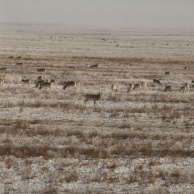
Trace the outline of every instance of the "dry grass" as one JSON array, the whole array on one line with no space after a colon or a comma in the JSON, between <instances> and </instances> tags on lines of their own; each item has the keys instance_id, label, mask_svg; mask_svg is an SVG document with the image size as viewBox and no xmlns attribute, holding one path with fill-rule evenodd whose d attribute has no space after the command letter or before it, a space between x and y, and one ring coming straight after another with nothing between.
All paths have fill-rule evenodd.
<instances>
[{"instance_id":1,"label":"dry grass","mask_svg":"<svg viewBox=\"0 0 194 194\"><path fill-rule=\"evenodd\" d=\"M36 185L28 192L35 193L165 193L178 192L184 190L184 184L193 190L194 177L193 166L194 147L193 112L193 91L192 87L184 95L177 91L181 85L192 80L194 71L192 67L194 61L186 58L147 56L143 57L133 56L127 57L107 55L107 57L95 55L81 56L77 55L73 56L49 54L38 55L21 55L21 59L16 59L16 55L10 58L8 54L0 54L0 61L3 67L8 68L2 74L6 82L0 87L1 95L1 110L0 127L1 141L0 152L1 182L6 185L6 180L10 183L6 188L15 193L26 193L29 188L28 185ZM36 88L34 82L40 74L46 79L55 79L55 83L51 89L40 90ZM102 91L102 97L94 109L91 102L87 106L83 106L83 95L87 93L96 93ZM132 83L139 83L143 81L150 83L150 87L143 88L138 91L127 92L127 84ZM71 90L63 91L61 83L71 80L78 82L76 92ZM29 87L21 85L21 78L30 78L32 82ZM153 79L161 79L162 86L151 87ZM111 83L118 83L118 93L113 93L110 89ZM167 84L172 85L173 90L170 94L162 91ZM35 70L42 67L46 68L46 72L40 73ZM22 61L24 68L14 65L17 61ZM163 75L167 70L171 72L170 78ZM92 65L98 63L98 68L87 68ZM17 183L25 185L22 189L17 187ZM186 65L190 67L189 71L183 70ZM53 41L54 45L59 43Z\"/></svg>"}]
</instances>

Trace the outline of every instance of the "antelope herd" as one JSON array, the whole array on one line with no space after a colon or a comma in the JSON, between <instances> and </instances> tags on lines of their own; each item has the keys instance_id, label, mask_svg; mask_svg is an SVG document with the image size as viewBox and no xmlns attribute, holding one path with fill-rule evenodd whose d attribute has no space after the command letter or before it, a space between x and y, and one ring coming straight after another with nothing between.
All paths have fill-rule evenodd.
<instances>
[{"instance_id":1,"label":"antelope herd","mask_svg":"<svg viewBox=\"0 0 194 194\"><path fill-rule=\"evenodd\" d=\"M173 91L171 85L167 85L165 84L159 79L154 78L153 80L148 82L144 81L140 81L139 83L132 82L134 83L128 83L127 86L126 91L129 93L143 90L143 88L148 87L164 87L163 91L166 92L171 92ZM38 76L35 82L35 88L39 88L40 90L44 88L48 88L51 89L52 83L55 83L55 80L51 79L52 80L44 79L42 75L41 75L39 76ZM86 105L88 101L93 101L94 105L94 107L96 106L96 102L100 100L102 95L102 92L98 92L97 94L93 94L89 93L83 95L84 97L84 104ZM190 88L194 88L194 85L190 85L194 83L193 79L190 83L185 83L178 89L174 89L174 91L179 91L177 92L183 93L187 92ZM75 92L76 92L77 83L76 82L71 80L72 81L67 81L62 83L63 88L61 89L66 90L69 88L74 88ZM119 91L118 88L118 83L112 83L110 88L115 94ZM22 78L21 83L25 84L29 86L32 82L29 78L27 79ZM3 85L5 81L4 82L6 75L4 74L0 74L0 85ZM44 72L47 70L44 68L36 68L37 72ZM172 72L168 71L167 71L163 73L166 76L170 76ZM23 63L17 61L16 65L23 65ZM97 64L93 65L89 67L91 68L95 67L98 68ZM2 67L0 70L6 70L6 67ZM189 69L187 65L184 69L185 70Z\"/></svg>"}]
</instances>

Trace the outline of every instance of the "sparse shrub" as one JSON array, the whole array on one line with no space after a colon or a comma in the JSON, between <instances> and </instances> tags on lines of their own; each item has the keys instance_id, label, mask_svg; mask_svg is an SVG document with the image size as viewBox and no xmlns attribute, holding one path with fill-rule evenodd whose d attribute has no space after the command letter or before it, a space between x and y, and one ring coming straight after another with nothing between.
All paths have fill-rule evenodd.
<instances>
[{"instance_id":1,"label":"sparse shrub","mask_svg":"<svg viewBox=\"0 0 194 194\"><path fill-rule=\"evenodd\" d=\"M116 95L110 94L107 98L108 101L116 102L120 101L119 97Z\"/></svg>"},{"instance_id":2,"label":"sparse shrub","mask_svg":"<svg viewBox=\"0 0 194 194\"><path fill-rule=\"evenodd\" d=\"M111 170L112 170L116 169L118 165L117 164L116 162L108 162L107 164L107 168Z\"/></svg>"},{"instance_id":3,"label":"sparse shrub","mask_svg":"<svg viewBox=\"0 0 194 194\"><path fill-rule=\"evenodd\" d=\"M13 74L11 75L12 74L7 74L5 77L5 82L8 83L20 83L22 79L23 78L19 75L15 75Z\"/></svg>"},{"instance_id":4,"label":"sparse shrub","mask_svg":"<svg viewBox=\"0 0 194 194\"><path fill-rule=\"evenodd\" d=\"M194 170L190 170L192 171L188 171L186 174L186 182L188 182L190 184L194 184Z\"/></svg>"},{"instance_id":5,"label":"sparse shrub","mask_svg":"<svg viewBox=\"0 0 194 194\"><path fill-rule=\"evenodd\" d=\"M22 169L22 172L21 172L23 179L33 179L35 177L35 173L33 171L30 167L29 167Z\"/></svg>"},{"instance_id":6,"label":"sparse shrub","mask_svg":"<svg viewBox=\"0 0 194 194\"><path fill-rule=\"evenodd\" d=\"M100 183L101 182L105 182L103 181L107 180L108 176L107 173L103 172L105 173L92 173L89 177L89 181L94 182Z\"/></svg>"},{"instance_id":7,"label":"sparse shrub","mask_svg":"<svg viewBox=\"0 0 194 194\"><path fill-rule=\"evenodd\" d=\"M168 188L159 186L153 186L152 188L148 189L145 190L145 193L153 194L157 194L155 193L160 194L170 194L170 192Z\"/></svg>"},{"instance_id":8,"label":"sparse shrub","mask_svg":"<svg viewBox=\"0 0 194 194\"><path fill-rule=\"evenodd\" d=\"M49 172L49 168L45 166L44 165L41 169L42 173L48 174L47 173Z\"/></svg>"},{"instance_id":9,"label":"sparse shrub","mask_svg":"<svg viewBox=\"0 0 194 194\"><path fill-rule=\"evenodd\" d=\"M64 181L68 183L71 182L77 182L79 178L79 177L78 173L74 171L75 172L72 172L68 173L70 172L66 173L64 171L65 176L64 180L66 180Z\"/></svg>"},{"instance_id":10,"label":"sparse shrub","mask_svg":"<svg viewBox=\"0 0 194 194\"><path fill-rule=\"evenodd\" d=\"M27 129L28 127L28 123L24 121L20 120L17 120L15 123L14 128L17 129Z\"/></svg>"},{"instance_id":11,"label":"sparse shrub","mask_svg":"<svg viewBox=\"0 0 194 194\"><path fill-rule=\"evenodd\" d=\"M14 164L15 160L11 158L7 158L5 161L5 164L6 168L9 168L7 169L11 168Z\"/></svg>"},{"instance_id":12,"label":"sparse shrub","mask_svg":"<svg viewBox=\"0 0 194 194\"><path fill-rule=\"evenodd\" d=\"M29 166L31 166L33 162L31 161L33 160L25 159L23 162L26 167Z\"/></svg>"},{"instance_id":13,"label":"sparse shrub","mask_svg":"<svg viewBox=\"0 0 194 194\"><path fill-rule=\"evenodd\" d=\"M1 141L3 142L1 143L6 144L13 144L12 140L9 138L7 138Z\"/></svg>"}]
</instances>

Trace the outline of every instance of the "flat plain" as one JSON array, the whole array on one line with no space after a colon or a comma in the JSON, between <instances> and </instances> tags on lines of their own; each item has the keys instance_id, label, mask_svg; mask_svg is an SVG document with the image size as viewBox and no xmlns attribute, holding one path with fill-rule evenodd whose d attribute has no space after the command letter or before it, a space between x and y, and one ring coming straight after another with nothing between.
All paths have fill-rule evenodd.
<instances>
[{"instance_id":1,"label":"flat plain","mask_svg":"<svg viewBox=\"0 0 194 194\"><path fill-rule=\"evenodd\" d=\"M120 193L194 193L194 104L193 100L194 90L192 80L194 80L194 30L119 28L120 29L112 29L65 25L44 25L0 24L0 76L4 83L0 85L0 193ZM54 80L50 88L41 88L36 87L37 76L42 76L44 80ZM89 94L96 94L102 92L101 99L96 102L95 108L92 100L84 104L84 95ZM145 81L149 85L138 90L127 91L130 83L137 84ZM76 91L71 87L64 89L62 84L67 81L76 81ZM189 82L189 86L185 92L181 92L180 88ZM111 90L111 84L116 84L118 88L117 92ZM171 86L172 92L164 92L165 86ZM30 85L20 82L23 79L30 79ZM153 79L160 79L161 85L154 84ZM36 71L41 68L45 68L45 71Z\"/></svg>"}]
</instances>

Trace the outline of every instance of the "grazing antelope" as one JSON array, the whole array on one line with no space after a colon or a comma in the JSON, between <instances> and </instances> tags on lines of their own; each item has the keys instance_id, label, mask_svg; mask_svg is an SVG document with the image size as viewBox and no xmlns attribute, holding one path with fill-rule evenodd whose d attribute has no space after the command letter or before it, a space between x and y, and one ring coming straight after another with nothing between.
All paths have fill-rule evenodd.
<instances>
[{"instance_id":1,"label":"grazing antelope","mask_svg":"<svg viewBox=\"0 0 194 194\"><path fill-rule=\"evenodd\" d=\"M160 81L161 80L153 79L153 81L154 83L159 85L162 86L162 85Z\"/></svg>"},{"instance_id":2,"label":"grazing antelope","mask_svg":"<svg viewBox=\"0 0 194 194\"><path fill-rule=\"evenodd\" d=\"M171 86L166 86L164 90L166 92L171 92L172 90Z\"/></svg>"},{"instance_id":3,"label":"grazing antelope","mask_svg":"<svg viewBox=\"0 0 194 194\"><path fill-rule=\"evenodd\" d=\"M165 76L172 74L170 73L172 72L169 71L165 72Z\"/></svg>"},{"instance_id":4,"label":"grazing antelope","mask_svg":"<svg viewBox=\"0 0 194 194\"><path fill-rule=\"evenodd\" d=\"M44 68L39 68L38 67L37 72L45 72L47 70Z\"/></svg>"},{"instance_id":5,"label":"grazing antelope","mask_svg":"<svg viewBox=\"0 0 194 194\"><path fill-rule=\"evenodd\" d=\"M24 64L23 62L18 62L15 64L20 66Z\"/></svg>"},{"instance_id":6,"label":"grazing antelope","mask_svg":"<svg viewBox=\"0 0 194 194\"><path fill-rule=\"evenodd\" d=\"M187 87L184 85L185 86L181 86L179 90L180 92L185 93L187 91Z\"/></svg>"},{"instance_id":7,"label":"grazing antelope","mask_svg":"<svg viewBox=\"0 0 194 194\"><path fill-rule=\"evenodd\" d=\"M97 93L99 94L87 94L83 97L85 97L84 100L84 104L86 105L88 101L93 101L94 102L94 106L95 108L96 101L100 100L102 95L102 92Z\"/></svg>"},{"instance_id":8,"label":"grazing antelope","mask_svg":"<svg viewBox=\"0 0 194 194\"><path fill-rule=\"evenodd\" d=\"M66 81L68 82L64 82L63 86L63 90L64 90L69 87L74 87L76 92L76 82L72 81Z\"/></svg>"},{"instance_id":9,"label":"grazing antelope","mask_svg":"<svg viewBox=\"0 0 194 194\"><path fill-rule=\"evenodd\" d=\"M129 83L127 90L127 92L129 92L133 90L134 86L134 84L133 83Z\"/></svg>"},{"instance_id":10,"label":"grazing antelope","mask_svg":"<svg viewBox=\"0 0 194 194\"><path fill-rule=\"evenodd\" d=\"M52 80L50 82L46 81L42 82L39 87L39 89L46 88L50 88L51 90L51 84L56 81Z\"/></svg>"},{"instance_id":11,"label":"grazing antelope","mask_svg":"<svg viewBox=\"0 0 194 194\"><path fill-rule=\"evenodd\" d=\"M21 82L27 84L28 84L29 87L30 81L29 79L28 79L22 79Z\"/></svg>"},{"instance_id":12,"label":"grazing antelope","mask_svg":"<svg viewBox=\"0 0 194 194\"><path fill-rule=\"evenodd\" d=\"M73 69L75 69L75 66L68 66L68 68Z\"/></svg>"},{"instance_id":13,"label":"grazing antelope","mask_svg":"<svg viewBox=\"0 0 194 194\"><path fill-rule=\"evenodd\" d=\"M97 68L98 66L98 64L93 64L95 65L91 65L90 68Z\"/></svg>"},{"instance_id":14,"label":"grazing antelope","mask_svg":"<svg viewBox=\"0 0 194 194\"><path fill-rule=\"evenodd\" d=\"M189 68L190 67L186 66L185 65L184 70L188 70Z\"/></svg>"},{"instance_id":15,"label":"grazing antelope","mask_svg":"<svg viewBox=\"0 0 194 194\"><path fill-rule=\"evenodd\" d=\"M111 90L115 92L119 91L118 90L118 88L116 84L112 84L111 86Z\"/></svg>"},{"instance_id":16,"label":"grazing antelope","mask_svg":"<svg viewBox=\"0 0 194 194\"><path fill-rule=\"evenodd\" d=\"M135 90L136 91L141 89L141 84L135 84L133 88L133 90Z\"/></svg>"},{"instance_id":17,"label":"grazing antelope","mask_svg":"<svg viewBox=\"0 0 194 194\"><path fill-rule=\"evenodd\" d=\"M191 83L194 83L194 80L192 80Z\"/></svg>"},{"instance_id":18,"label":"grazing antelope","mask_svg":"<svg viewBox=\"0 0 194 194\"><path fill-rule=\"evenodd\" d=\"M3 68L0 68L1 71L6 70L6 67L1 67Z\"/></svg>"}]
</instances>

